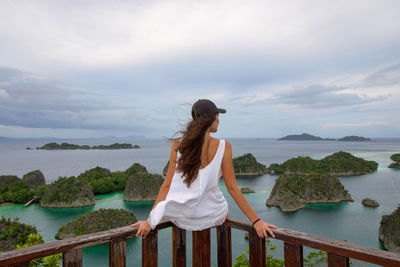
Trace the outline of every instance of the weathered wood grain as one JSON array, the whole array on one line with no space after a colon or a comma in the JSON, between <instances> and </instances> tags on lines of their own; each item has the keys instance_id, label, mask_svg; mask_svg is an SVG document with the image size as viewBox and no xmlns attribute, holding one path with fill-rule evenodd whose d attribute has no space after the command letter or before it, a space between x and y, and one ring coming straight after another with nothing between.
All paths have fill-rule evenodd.
<instances>
[{"instance_id":1,"label":"weathered wood grain","mask_svg":"<svg viewBox=\"0 0 400 267\"><path fill-rule=\"evenodd\" d=\"M172 266L175 267L186 267L186 230L178 228L179 227L173 226L172 227Z\"/></svg>"}]
</instances>

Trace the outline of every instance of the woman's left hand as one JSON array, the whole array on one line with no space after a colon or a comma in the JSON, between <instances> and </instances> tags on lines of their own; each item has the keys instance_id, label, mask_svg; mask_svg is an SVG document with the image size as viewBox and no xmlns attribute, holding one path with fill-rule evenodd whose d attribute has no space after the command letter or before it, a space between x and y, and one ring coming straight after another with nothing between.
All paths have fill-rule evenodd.
<instances>
[{"instance_id":1,"label":"woman's left hand","mask_svg":"<svg viewBox=\"0 0 400 267\"><path fill-rule=\"evenodd\" d=\"M134 227L138 225L139 225L139 227L136 234L136 237L141 236L144 238L146 238L147 234L152 230L150 225L148 221L146 220L142 220L144 221L139 221L131 225L130 226Z\"/></svg>"}]
</instances>

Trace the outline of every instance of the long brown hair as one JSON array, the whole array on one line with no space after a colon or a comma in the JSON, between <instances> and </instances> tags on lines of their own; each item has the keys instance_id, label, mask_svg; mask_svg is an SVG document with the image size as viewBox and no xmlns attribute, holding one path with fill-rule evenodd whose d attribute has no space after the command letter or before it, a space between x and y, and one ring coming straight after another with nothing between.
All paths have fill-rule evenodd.
<instances>
[{"instance_id":1,"label":"long brown hair","mask_svg":"<svg viewBox=\"0 0 400 267\"><path fill-rule=\"evenodd\" d=\"M183 172L184 182L187 186L189 188L191 184L197 177L201 162L202 147L204 143L204 139L206 131L212 124L216 118L216 114L208 116L200 116L190 121L186 124L186 129L180 130L176 132L173 136L180 132L183 135L180 143L177 149L181 155L178 160L177 171ZM167 138L168 140L173 142L181 138ZM176 159L175 162L176 165Z\"/></svg>"}]
</instances>

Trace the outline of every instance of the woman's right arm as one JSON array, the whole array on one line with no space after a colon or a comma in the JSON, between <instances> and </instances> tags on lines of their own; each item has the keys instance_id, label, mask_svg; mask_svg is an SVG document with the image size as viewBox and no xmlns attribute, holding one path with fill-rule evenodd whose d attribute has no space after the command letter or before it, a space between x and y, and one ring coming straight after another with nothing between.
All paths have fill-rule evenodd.
<instances>
[{"instance_id":1,"label":"woman's right arm","mask_svg":"<svg viewBox=\"0 0 400 267\"><path fill-rule=\"evenodd\" d=\"M224 180L228 191L237 204L244 214L248 217L251 222L253 222L259 218L256 213L250 205L237 185L233 167L232 156L232 147L230 143L225 139L225 150L221 166ZM275 237L272 231L269 227L273 228L277 228L276 226L260 220L253 225L256 230L259 238L268 237L267 231L273 237Z\"/></svg>"}]
</instances>

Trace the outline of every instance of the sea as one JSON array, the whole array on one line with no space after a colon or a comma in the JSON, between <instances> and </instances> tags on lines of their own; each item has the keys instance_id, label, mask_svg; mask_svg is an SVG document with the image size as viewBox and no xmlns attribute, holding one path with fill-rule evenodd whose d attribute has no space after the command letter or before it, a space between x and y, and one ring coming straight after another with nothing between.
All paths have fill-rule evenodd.
<instances>
[{"instance_id":1,"label":"sea","mask_svg":"<svg viewBox=\"0 0 400 267\"><path fill-rule=\"evenodd\" d=\"M285 228L365 246L384 250L383 245L378 238L381 216L391 214L400 203L400 171L388 168L391 161L390 156L395 153L400 153L400 139L375 139L371 142L309 141L280 141L268 138L222 138L232 143L233 158L251 152L259 162L268 166L272 163L281 163L290 158L300 156L309 156L317 160L339 151L345 151L363 159L376 161L380 164L376 172L363 175L347 177L338 177L355 202L343 202L335 204L318 204L308 205L303 209L288 213L281 212L278 207L267 207L266 202L278 176L266 174L258 177L235 177L239 186L248 186L257 193L245 194L246 199L261 219L282 228ZM35 148L49 142L45 140L9 140L0 142L0 175L16 175L21 178L25 173L39 169L45 175L46 183L51 183L61 176L76 176L88 169L100 166L115 171L123 171L136 162L145 166L148 172L161 174L168 160L172 143L163 138L158 139L96 140L81 139L58 141L84 145L107 145L117 142L124 142L139 145L141 149L101 150L26 150L27 147ZM146 219L155 202L128 202L123 200L123 191L109 194L97 195L95 206L71 208L44 208L34 203L25 208L23 204L0 205L0 216L13 218L18 217L20 222L35 225L45 242L55 241L55 235L59 227L92 210L103 208L120 208L133 212L139 221ZM171 227L158 232L158 266L172 266L172 250ZM108 244L83 248L83 266L108 266ZM141 237L134 237L127 241L127 266L141 266ZM247 255L248 239L244 238L244 231L232 229L232 262L242 253ZM222 176L219 185L229 204L229 216L248 220L227 191ZM267 244L267 254L283 259L283 241L270 238ZM216 230L211 228L211 266L217 266L217 253ZM187 266L191 266L192 254L192 231L187 231L186 249L187 259ZM368 197L374 199L381 205L376 208L366 207L361 204L362 199ZM352 266L381 266L350 259ZM303 257L318 250L303 246ZM313 266L327 266L326 261Z\"/></svg>"}]
</instances>

